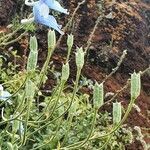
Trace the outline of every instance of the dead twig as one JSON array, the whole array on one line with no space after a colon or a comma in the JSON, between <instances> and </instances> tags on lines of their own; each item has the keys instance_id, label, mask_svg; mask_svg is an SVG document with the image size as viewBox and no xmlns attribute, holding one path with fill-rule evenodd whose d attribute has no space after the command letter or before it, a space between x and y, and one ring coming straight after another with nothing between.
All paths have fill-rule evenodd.
<instances>
[{"instance_id":1,"label":"dead twig","mask_svg":"<svg viewBox=\"0 0 150 150\"><path fill-rule=\"evenodd\" d=\"M127 53L127 50L124 50L122 56L120 58L119 62L118 62L116 67L112 69L112 72L108 75L107 75L103 81L103 82L107 82L105 81L108 80L115 72L116 74L117 69L118 70L122 63Z\"/></svg>"},{"instance_id":2,"label":"dead twig","mask_svg":"<svg viewBox=\"0 0 150 150\"><path fill-rule=\"evenodd\" d=\"M70 24L71 24L76 13L80 7L80 6L86 2L86 0L81 1L83 2L79 2L72 15L70 19L69 17L69 20L65 27L64 27L63 31L66 32L67 29ZM58 48L63 37L63 35L61 35L58 40L56 44L55 49L57 46Z\"/></svg>"},{"instance_id":3,"label":"dead twig","mask_svg":"<svg viewBox=\"0 0 150 150\"><path fill-rule=\"evenodd\" d=\"M116 93L111 99L104 103L104 105L107 105L114 101L119 94L123 91L129 87L130 83L130 79L128 79L126 83L121 89L116 92ZM142 76L147 72L150 70L150 67L149 67L144 70L145 71L140 72L141 76Z\"/></svg>"}]
</instances>

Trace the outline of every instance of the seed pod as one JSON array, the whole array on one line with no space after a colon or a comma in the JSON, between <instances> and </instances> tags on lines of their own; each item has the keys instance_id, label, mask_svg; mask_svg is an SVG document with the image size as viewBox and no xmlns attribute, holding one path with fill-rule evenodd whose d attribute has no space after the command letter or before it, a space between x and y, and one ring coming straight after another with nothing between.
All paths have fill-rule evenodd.
<instances>
[{"instance_id":1,"label":"seed pod","mask_svg":"<svg viewBox=\"0 0 150 150\"><path fill-rule=\"evenodd\" d=\"M67 81L69 77L70 72L69 63L68 62L65 64L63 64L62 71L62 78L61 76L62 81Z\"/></svg>"},{"instance_id":2,"label":"seed pod","mask_svg":"<svg viewBox=\"0 0 150 150\"><path fill-rule=\"evenodd\" d=\"M71 34L67 36L67 45L69 49L71 49L73 45L74 38L75 37Z\"/></svg>"},{"instance_id":3,"label":"seed pod","mask_svg":"<svg viewBox=\"0 0 150 150\"><path fill-rule=\"evenodd\" d=\"M76 64L78 68L82 69L82 68L84 64L84 55L85 55L83 51L83 50L82 46L81 48L77 48L76 57Z\"/></svg>"},{"instance_id":4,"label":"seed pod","mask_svg":"<svg viewBox=\"0 0 150 150\"><path fill-rule=\"evenodd\" d=\"M103 105L104 101L104 94L103 87L103 83L99 84L96 82L94 88L93 95L94 107L98 109L99 108Z\"/></svg>"},{"instance_id":5,"label":"seed pod","mask_svg":"<svg viewBox=\"0 0 150 150\"><path fill-rule=\"evenodd\" d=\"M53 30L49 30L48 35L48 48L49 50L53 50L55 48L56 42L56 38L55 31Z\"/></svg>"},{"instance_id":6,"label":"seed pod","mask_svg":"<svg viewBox=\"0 0 150 150\"><path fill-rule=\"evenodd\" d=\"M35 36L33 37L31 37L30 40L30 52L28 58L27 67L27 71L35 70L37 65L38 53L38 52L37 48L38 50L37 46L38 48L37 44L37 40Z\"/></svg>"},{"instance_id":7,"label":"seed pod","mask_svg":"<svg viewBox=\"0 0 150 150\"><path fill-rule=\"evenodd\" d=\"M136 73L134 72L131 76L131 99L135 99L140 95L141 85L140 73Z\"/></svg>"},{"instance_id":8,"label":"seed pod","mask_svg":"<svg viewBox=\"0 0 150 150\"><path fill-rule=\"evenodd\" d=\"M35 36L34 36L30 38L30 51L32 51L36 52L38 48L37 40Z\"/></svg>"},{"instance_id":9,"label":"seed pod","mask_svg":"<svg viewBox=\"0 0 150 150\"><path fill-rule=\"evenodd\" d=\"M121 114L122 116L121 107L121 103L120 102L117 102L113 103L113 124L116 125L121 121Z\"/></svg>"}]
</instances>

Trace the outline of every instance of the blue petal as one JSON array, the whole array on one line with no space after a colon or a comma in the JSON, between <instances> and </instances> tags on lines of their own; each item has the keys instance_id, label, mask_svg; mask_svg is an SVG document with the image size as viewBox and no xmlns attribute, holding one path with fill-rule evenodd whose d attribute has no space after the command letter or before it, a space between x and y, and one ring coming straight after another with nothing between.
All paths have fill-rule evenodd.
<instances>
[{"instance_id":1,"label":"blue petal","mask_svg":"<svg viewBox=\"0 0 150 150\"><path fill-rule=\"evenodd\" d=\"M3 91L1 95L0 96L0 100L3 100L4 101L10 97L11 97L11 94L7 91Z\"/></svg>"},{"instance_id":2,"label":"blue petal","mask_svg":"<svg viewBox=\"0 0 150 150\"><path fill-rule=\"evenodd\" d=\"M59 4L60 3L54 0L40 0L40 1L45 3L49 8L60 12L62 13L69 14L67 10L68 9L65 9Z\"/></svg>"},{"instance_id":3,"label":"blue petal","mask_svg":"<svg viewBox=\"0 0 150 150\"><path fill-rule=\"evenodd\" d=\"M47 9L48 5L47 7L47 5L43 6L45 5L40 1L34 5L33 8L34 18L36 22L47 26L52 28L56 30L61 34L63 34L63 32L61 30L61 26L57 24L57 22L55 18L52 16L48 14L50 13L46 10L43 14L42 10L41 12L41 8L42 8L46 7L44 8Z\"/></svg>"}]
</instances>

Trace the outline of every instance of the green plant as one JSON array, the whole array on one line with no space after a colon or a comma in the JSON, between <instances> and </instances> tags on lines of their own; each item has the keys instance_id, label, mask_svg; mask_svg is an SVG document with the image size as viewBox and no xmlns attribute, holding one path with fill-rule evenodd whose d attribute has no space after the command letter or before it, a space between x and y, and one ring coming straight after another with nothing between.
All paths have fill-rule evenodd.
<instances>
[{"instance_id":1,"label":"green plant","mask_svg":"<svg viewBox=\"0 0 150 150\"><path fill-rule=\"evenodd\" d=\"M131 100L124 114L121 112L121 103L117 102L113 103L113 118L111 112L100 112L98 108L104 105L104 93L103 89L104 83L98 84L96 81L93 91L93 98L91 99L90 95L81 93L79 90L80 86L79 81L84 63L84 58L85 54L82 48L77 48L76 57L76 67L77 65L76 79L72 88L72 91L66 89L70 72L68 63L73 42L73 38L69 41L70 36L68 36L68 52L66 61L62 68L62 75L56 86L50 96L44 95L40 89L42 85L44 85L48 72L48 66L56 45L56 41L55 32L50 30L48 34L48 51L47 58L41 70L37 69L38 47L36 37L30 37L30 51L27 63L27 68L25 71L18 74L14 71L13 66L9 71L7 76L6 73L7 69L3 69L1 64L1 82L4 81L8 90L15 93L8 99L12 101L12 105L8 105L4 100L1 104L2 118L0 122L0 141L1 149L33 149L31 150L40 149L106 149L125 149L125 144L129 144L132 140L132 133L131 129L124 126L122 126L124 122L127 118L134 104L135 100L140 94L140 73L133 73L131 76ZM39 99L42 95L43 99Z\"/></svg>"}]
</instances>

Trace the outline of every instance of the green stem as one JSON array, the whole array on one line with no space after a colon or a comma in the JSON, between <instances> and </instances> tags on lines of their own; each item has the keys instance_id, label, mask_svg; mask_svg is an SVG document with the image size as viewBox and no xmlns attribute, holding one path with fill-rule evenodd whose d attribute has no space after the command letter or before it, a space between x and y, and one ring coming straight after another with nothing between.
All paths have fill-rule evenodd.
<instances>
[{"instance_id":1,"label":"green stem","mask_svg":"<svg viewBox=\"0 0 150 150\"><path fill-rule=\"evenodd\" d=\"M79 145L75 146L68 146L65 148L69 148L69 150L74 149L76 149L82 147L87 143L90 138L92 134L96 123L96 119L97 109L95 109L94 112L93 121L92 119L92 124L90 132L85 140L82 141Z\"/></svg>"},{"instance_id":2,"label":"green stem","mask_svg":"<svg viewBox=\"0 0 150 150\"><path fill-rule=\"evenodd\" d=\"M70 107L68 108L70 108L75 98L76 92L77 92L78 84L81 72L81 68L77 68L77 72L75 84L72 97L71 100ZM63 142L62 143L63 146L66 139L71 126L71 123L73 116L72 116L69 121L69 125L65 135L64 138ZM68 121L68 118L67 119Z\"/></svg>"},{"instance_id":3,"label":"green stem","mask_svg":"<svg viewBox=\"0 0 150 150\"><path fill-rule=\"evenodd\" d=\"M114 128L113 130L106 134L101 136L95 137L97 136L94 136L90 138L89 139L89 140L98 139L106 138L106 137L111 135L121 127L121 126L127 118L131 110L134 103L135 99L131 99L130 104L129 104L126 112L119 124L115 127ZM76 143L69 146L66 146L70 148L71 147L76 147L74 146L79 145L83 142L85 141L80 141ZM60 149L64 149L67 147L64 147Z\"/></svg>"},{"instance_id":4,"label":"green stem","mask_svg":"<svg viewBox=\"0 0 150 150\"><path fill-rule=\"evenodd\" d=\"M31 103L31 99L28 98L27 101L27 109L25 122L24 127L24 133L22 143L22 145L25 145L26 141L26 136L28 123L30 113Z\"/></svg>"},{"instance_id":5,"label":"green stem","mask_svg":"<svg viewBox=\"0 0 150 150\"><path fill-rule=\"evenodd\" d=\"M50 119L57 107L58 102L60 98L62 91L64 87L65 82L63 80L60 85L60 88L56 101L53 106L52 110L50 114L46 119L37 121L30 121L30 123L42 123L48 121L48 119Z\"/></svg>"},{"instance_id":6,"label":"green stem","mask_svg":"<svg viewBox=\"0 0 150 150\"><path fill-rule=\"evenodd\" d=\"M81 70L83 68L78 68L77 71L76 79L73 93L71 101L68 107L67 108L62 114L51 121L42 126L36 130L31 133L27 136L28 138L33 135L40 130L46 127L50 124L57 120L65 114L67 113L71 106L75 97L77 91L79 79L80 78Z\"/></svg>"},{"instance_id":7,"label":"green stem","mask_svg":"<svg viewBox=\"0 0 150 150\"><path fill-rule=\"evenodd\" d=\"M61 83L59 92L55 103L52 110L50 115L49 118L51 117L56 109L57 105L59 100L64 87L65 81L62 81Z\"/></svg>"},{"instance_id":8,"label":"green stem","mask_svg":"<svg viewBox=\"0 0 150 150\"><path fill-rule=\"evenodd\" d=\"M70 57L71 51L71 47L68 47L68 50L66 62L68 62Z\"/></svg>"},{"instance_id":9,"label":"green stem","mask_svg":"<svg viewBox=\"0 0 150 150\"><path fill-rule=\"evenodd\" d=\"M50 139L49 141L37 147L32 149L32 150L36 150L42 148L44 146L45 146L51 142L56 136L59 130L60 126L62 122L62 119L60 119L59 124L58 123L57 128L54 134Z\"/></svg>"},{"instance_id":10,"label":"green stem","mask_svg":"<svg viewBox=\"0 0 150 150\"><path fill-rule=\"evenodd\" d=\"M0 107L4 104L10 99L16 95L25 84L27 79L27 76L24 81L20 87L12 94L14 95L12 95L0 104Z\"/></svg>"},{"instance_id":11,"label":"green stem","mask_svg":"<svg viewBox=\"0 0 150 150\"><path fill-rule=\"evenodd\" d=\"M1 39L0 37L0 41L4 40L2 41L5 42L9 40L11 37L12 39L12 36L16 34L22 27L22 26L16 29L16 30L11 33L4 35Z\"/></svg>"},{"instance_id":12,"label":"green stem","mask_svg":"<svg viewBox=\"0 0 150 150\"><path fill-rule=\"evenodd\" d=\"M17 119L19 117L20 117L24 110L25 110L26 106L22 109L22 110L16 117L9 119L5 121L0 122L0 126L8 122L10 122Z\"/></svg>"},{"instance_id":13,"label":"green stem","mask_svg":"<svg viewBox=\"0 0 150 150\"><path fill-rule=\"evenodd\" d=\"M108 144L111 139L111 138L113 135L113 134L109 136L106 141L102 146L102 147L99 148L99 150L104 150L106 145Z\"/></svg>"},{"instance_id":14,"label":"green stem","mask_svg":"<svg viewBox=\"0 0 150 150\"><path fill-rule=\"evenodd\" d=\"M27 136L28 138L33 135L37 132L43 129L54 122L60 118L65 114L66 114L67 110L68 112L68 107L61 115L55 118L51 121L42 126L36 130L31 133Z\"/></svg>"},{"instance_id":15,"label":"green stem","mask_svg":"<svg viewBox=\"0 0 150 150\"><path fill-rule=\"evenodd\" d=\"M66 134L65 132L64 138L61 145L63 146L65 143L68 136L67 136L71 127L73 116L74 115L68 115L67 121L65 122L68 122L67 129Z\"/></svg>"},{"instance_id":16,"label":"green stem","mask_svg":"<svg viewBox=\"0 0 150 150\"><path fill-rule=\"evenodd\" d=\"M55 95L61 84L61 82L56 88L53 93L46 107L42 113L36 121L36 122L42 118L47 110L51 102Z\"/></svg>"},{"instance_id":17,"label":"green stem","mask_svg":"<svg viewBox=\"0 0 150 150\"><path fill-rule=\"evenodd\" d=\"M40 73L40 76L39 89L42 84L44 76L45 75L48 68L48 67L50 60L51 57L54 50L55 49L52 49L48 48L48 54L45 62Z\"/></svg>"}]
</instances>

